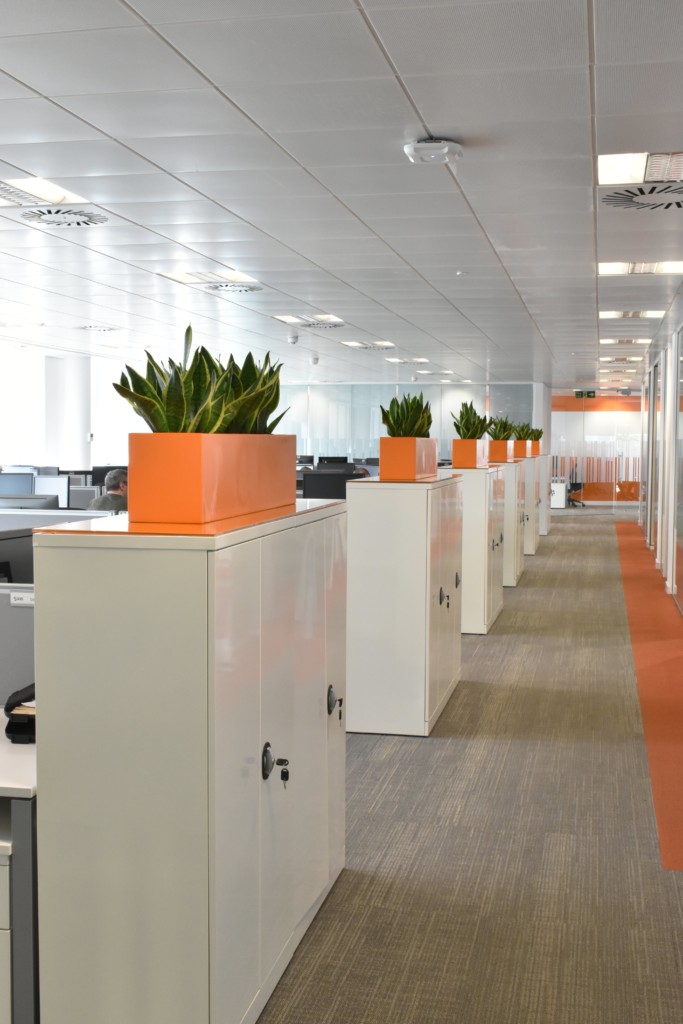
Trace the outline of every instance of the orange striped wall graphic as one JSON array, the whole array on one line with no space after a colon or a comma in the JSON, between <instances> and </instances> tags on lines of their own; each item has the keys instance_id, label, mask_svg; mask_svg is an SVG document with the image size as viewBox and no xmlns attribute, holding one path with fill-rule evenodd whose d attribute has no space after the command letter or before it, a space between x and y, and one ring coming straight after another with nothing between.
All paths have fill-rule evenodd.
<instances>
[{"instance_id":1,"label":"orange striped wall graphic","mask_svg":"<svg viewBox=\"0 0 683 1024\"><path fill-rule=\"evenodd\" d=\"M593 399L580 399L573 396L552 395L552 411L583 412L597 412L601 411L608 412L640 412L641 406L641 395L601 397Z\"/></svg>"},{"instance_id":2,"label":"orange striped wall graphic","mask_svg":"<svg viewBox=\"0 0 683 1024\"><path fill-rule=\"evenodd\" d=\"M575 499L586 501L637 501L639 497L640 477L640 457L625 457L611 458L564 456L552 455L551 460L551 469L552 477L583 484L582 490L574 492Z\"/></svg>"}]
</instances>

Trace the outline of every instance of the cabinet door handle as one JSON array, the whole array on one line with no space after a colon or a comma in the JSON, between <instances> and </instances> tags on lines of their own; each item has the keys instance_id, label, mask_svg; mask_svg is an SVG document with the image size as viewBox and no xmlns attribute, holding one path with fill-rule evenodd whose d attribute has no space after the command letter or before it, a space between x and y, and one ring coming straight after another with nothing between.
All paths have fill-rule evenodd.
<instances>
[{"instance_id":1,"label":"cabinet door handle","mask_svg":"<svg viewBox=\"0 0 683 1024\"><path fill-rule=\"evenodd\" d=\"M270 742L266 742L262 750L262 779L267 780L272 772L275 765L275 759L272 752L272 748Z\"/></svg>"},{"instance_id":2,"label":"cabinet door handle","mask_svg":"<svg viewBox=\"0 0 683 1024\"><path fill-rule=\"evenodd\" d=\"M443 605L443 604L446 599L446 595L442 586L441 585L439 592L439 602L440 606Z\"/></svg>"},{"instance_id":3,"label":"cabinet door handle","mask_svg":"<svg viewBox=\"0 0 683 1024\"><path fill-rule=\"evenodd\" d=\"M455 579L455 587L456 589L460 586L461 582L461 577L460 573L456 570Z\"/></svg>"},{"instance_id":4,"label":"cabinet door handle","mask_svg":"<svg viewBox=\"0 0 683 1024\"><path fill-rule=\"evenodd\" d=\"M500 543L503 544L504 540L504 535L501 531L500 536Z\"/></svg>"}]
</instances>

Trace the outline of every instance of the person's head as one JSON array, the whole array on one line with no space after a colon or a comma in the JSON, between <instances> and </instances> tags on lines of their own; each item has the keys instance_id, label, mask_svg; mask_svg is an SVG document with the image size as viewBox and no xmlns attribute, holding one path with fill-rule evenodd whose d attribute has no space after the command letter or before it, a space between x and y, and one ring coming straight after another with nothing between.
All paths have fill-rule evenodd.
<instances>
[{"instance_id":1,"label":"person's head","mask_svg":"<svg viewBox=\"0 0 683 1024\"><path fill-rule=\"evenodd\" d=\"M104 481L105 492L110 492L119 493L123 495L127 495L128 478L127 469L123 468L118 468L109 471L106 475Z\"/></svg>"}]
</instances>

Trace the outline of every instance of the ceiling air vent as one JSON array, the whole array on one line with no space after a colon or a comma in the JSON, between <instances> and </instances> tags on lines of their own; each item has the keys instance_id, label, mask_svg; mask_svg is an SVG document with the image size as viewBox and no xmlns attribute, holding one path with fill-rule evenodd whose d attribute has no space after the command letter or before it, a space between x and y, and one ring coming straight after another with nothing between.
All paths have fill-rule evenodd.
<instances>
[{"instance_id":1,"label":"ceiling air vent","mask_svg":"<svg viewBox=\"0 0 683 1024\"><path fill-rule=\"evenodd\" d=\"M220 283L214 283L207 285L207 290L219 292L226 292L236 294L252 293L262 291L262 287L256 284L252 284L245 282L222 282Z\"/></svg>"},{"instance_id":2,"label":"ceiling air vent","mask_svg":"<svg viewBox=\"0 0 683 1024\"><path fill-rule=\"evenodd\" d=\"M621 189L610 193L603 197L602 202L606 205L621 208L657 210L655 209L663 209L667 210L672 208L683 209L683 184L661 184L659 185L639 185Z\"/></svg>"},{"instance_id":3,"label":"ceiling air vent","mask_svg":"<svg viewBox=\"0 0 683 1024\"><path fill-rule=\"evenodd\" d=\"M81 210L70 207L53 206L37 209L28 210L20 214L22 218L36 225L42 224L65 227L72 227L91 226L106 223L109 218L101 214L86 210Z\"/></svg>"},{"instance_id":4,"label":"ceiling air vent","mask_svg":"<svg viewBox=\"0 0 683 1024\"><path fill-rule=\"evenodd\" d=\"M85 324L87 325L80 325L78 329L86 331L107 333L112 332L119 330L119 328L111 326L103 325Z\"/></svg>"}]
</instances>

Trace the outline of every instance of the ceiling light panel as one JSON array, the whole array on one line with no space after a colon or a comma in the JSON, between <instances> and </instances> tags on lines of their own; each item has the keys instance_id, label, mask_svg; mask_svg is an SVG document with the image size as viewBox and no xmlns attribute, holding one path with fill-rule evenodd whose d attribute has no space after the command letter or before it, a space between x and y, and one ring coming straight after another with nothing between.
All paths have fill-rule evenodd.
<instances>
[{"instance_id":1,"label":"ceiling light panel","mask_svg":"<svg viewBox=\"0 0 683 1024\"><path fill-rule=\"evenodd\" d=\"M603 276L612 276L632 274L669 274L674 275L683 274L683 261L663 261L661 262L633 262L629 263L619 262L614 263L602 262L598 264L599 274Z\"/></svg>"},{"instance_id":2,"label":"ceiling light panel","mask_svg":"<svg viewBox=\"0 0 683 1024\"><path fill-rule=\"evenodd\" d=\"M624 153L622 154L598 155L598 185L605 185L635 183L642 183L645 179L646 166L648 157L648 153Z\"/></svg>"}]
</instances>

